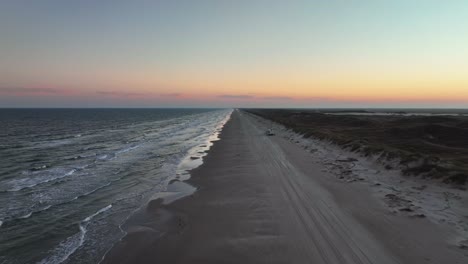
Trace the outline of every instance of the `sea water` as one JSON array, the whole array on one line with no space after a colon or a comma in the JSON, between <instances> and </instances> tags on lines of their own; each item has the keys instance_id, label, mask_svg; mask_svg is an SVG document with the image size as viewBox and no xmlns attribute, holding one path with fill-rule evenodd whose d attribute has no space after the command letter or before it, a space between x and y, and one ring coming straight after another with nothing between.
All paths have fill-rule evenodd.
<instances>
[{"instance_id":1,"label":"sea water","mask_svg":"<svg viewBox=\"0 0 468 264\"><path fill-rule=\"evenodd\" d=\"M146 203L150 197L165 190L169 181L178 175L181 162L199 146L205 147L230 116L231 110L187 109L0 109L0 263L98 263L102 257L124 234L121 227L129 217Z\"/></svg>"}]
</instances>

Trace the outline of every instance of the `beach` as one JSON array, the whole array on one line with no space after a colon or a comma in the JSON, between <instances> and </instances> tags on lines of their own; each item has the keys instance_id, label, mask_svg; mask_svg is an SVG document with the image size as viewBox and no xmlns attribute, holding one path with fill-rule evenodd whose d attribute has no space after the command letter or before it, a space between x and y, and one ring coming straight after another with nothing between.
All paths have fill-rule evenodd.
<instances>
[{"instance_id":1,"label":"beach","mask_svg":"<svg viewBox=\"0 0 468 264\"><path fill-rule=\"evenodd\" d=\"M127 235L108 252L101 263L461 263L468 261L468 251L454 242L458 235L451 229L414 214L396 214L377 198L369 184L344 182L329 170L325 163L295 142L281 136L268 136L264 133L272 124L246 112L235 110L221 132L219 141L214 142L202 165L190 172L191 178L185 182L174 181L170 186L174 191L183 190L185 184L195 187L196 191L170 203L162 198L151 200L144 209L129 220L125 227Z\"/></svg>"}]
</instances>

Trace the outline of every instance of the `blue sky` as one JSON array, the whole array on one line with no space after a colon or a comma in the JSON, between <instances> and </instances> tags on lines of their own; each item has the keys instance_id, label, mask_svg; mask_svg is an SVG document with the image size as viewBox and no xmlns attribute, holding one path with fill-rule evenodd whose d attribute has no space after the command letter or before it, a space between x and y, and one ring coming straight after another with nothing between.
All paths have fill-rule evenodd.
<instances>
[{"instance_id":1,"label":"blue sky","mask_svg":"<svg viewBox=\"0 0 468 264\"><path fill-rule=\"evenodd\" d=\"M464 107L468 105L468 1L458 1L239 1L37 1L7 0L0 3L0 106L177 106L182 105L205 106L316 106L345 107L357 105L368 106Z\"/></svg>"}]
</instances>

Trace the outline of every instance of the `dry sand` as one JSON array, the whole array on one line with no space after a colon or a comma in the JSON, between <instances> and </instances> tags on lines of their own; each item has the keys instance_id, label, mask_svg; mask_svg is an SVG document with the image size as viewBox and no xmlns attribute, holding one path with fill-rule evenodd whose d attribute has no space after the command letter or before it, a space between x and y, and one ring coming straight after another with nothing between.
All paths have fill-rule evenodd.
<instances>
[{"instance_id":1,"label":"dry sand","mask_svg":"<svg viewBox=\"0 0 468 264\"><path fill-rule=\"evenodd\" d=\"M392 214L372 194L368 186L356 184L344 184L328 171L325 164L314 163L302 148L281 137L268 137L264 135L265 126L246 113L235 111L221 134L221 140L215 143L202 166L192 171L189 183L199 188L194 194L166 205L159 200L151 202L144 212L140 212L129 223L127 236L108 253L103 263L338 263L468 263L468 251L452 246L447 242L454 236L450 231L423 218Z\"/></svg>"}]
</instances>

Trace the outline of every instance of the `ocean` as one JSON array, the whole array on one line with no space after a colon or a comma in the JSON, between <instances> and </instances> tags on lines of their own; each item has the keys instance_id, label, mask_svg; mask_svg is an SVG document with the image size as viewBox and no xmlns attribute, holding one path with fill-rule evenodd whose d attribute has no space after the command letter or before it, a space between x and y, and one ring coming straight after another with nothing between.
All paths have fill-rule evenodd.
<instances>
[{"instance_id":1,"label":"ocean","mask_svg":"<svg viewBox=\"0 0 468 264\"><path fill-rule=\"evenodd\" d=\"M145 205L152 196L165 190L169 182L201 163L197 156L205 151L230 116L231 110L193 109L0 109L0 263L98 263L113 244L126 235L122 227L130 216ZM198 161L190 163L183 160Z\"/></svg>"}]
</instances>

